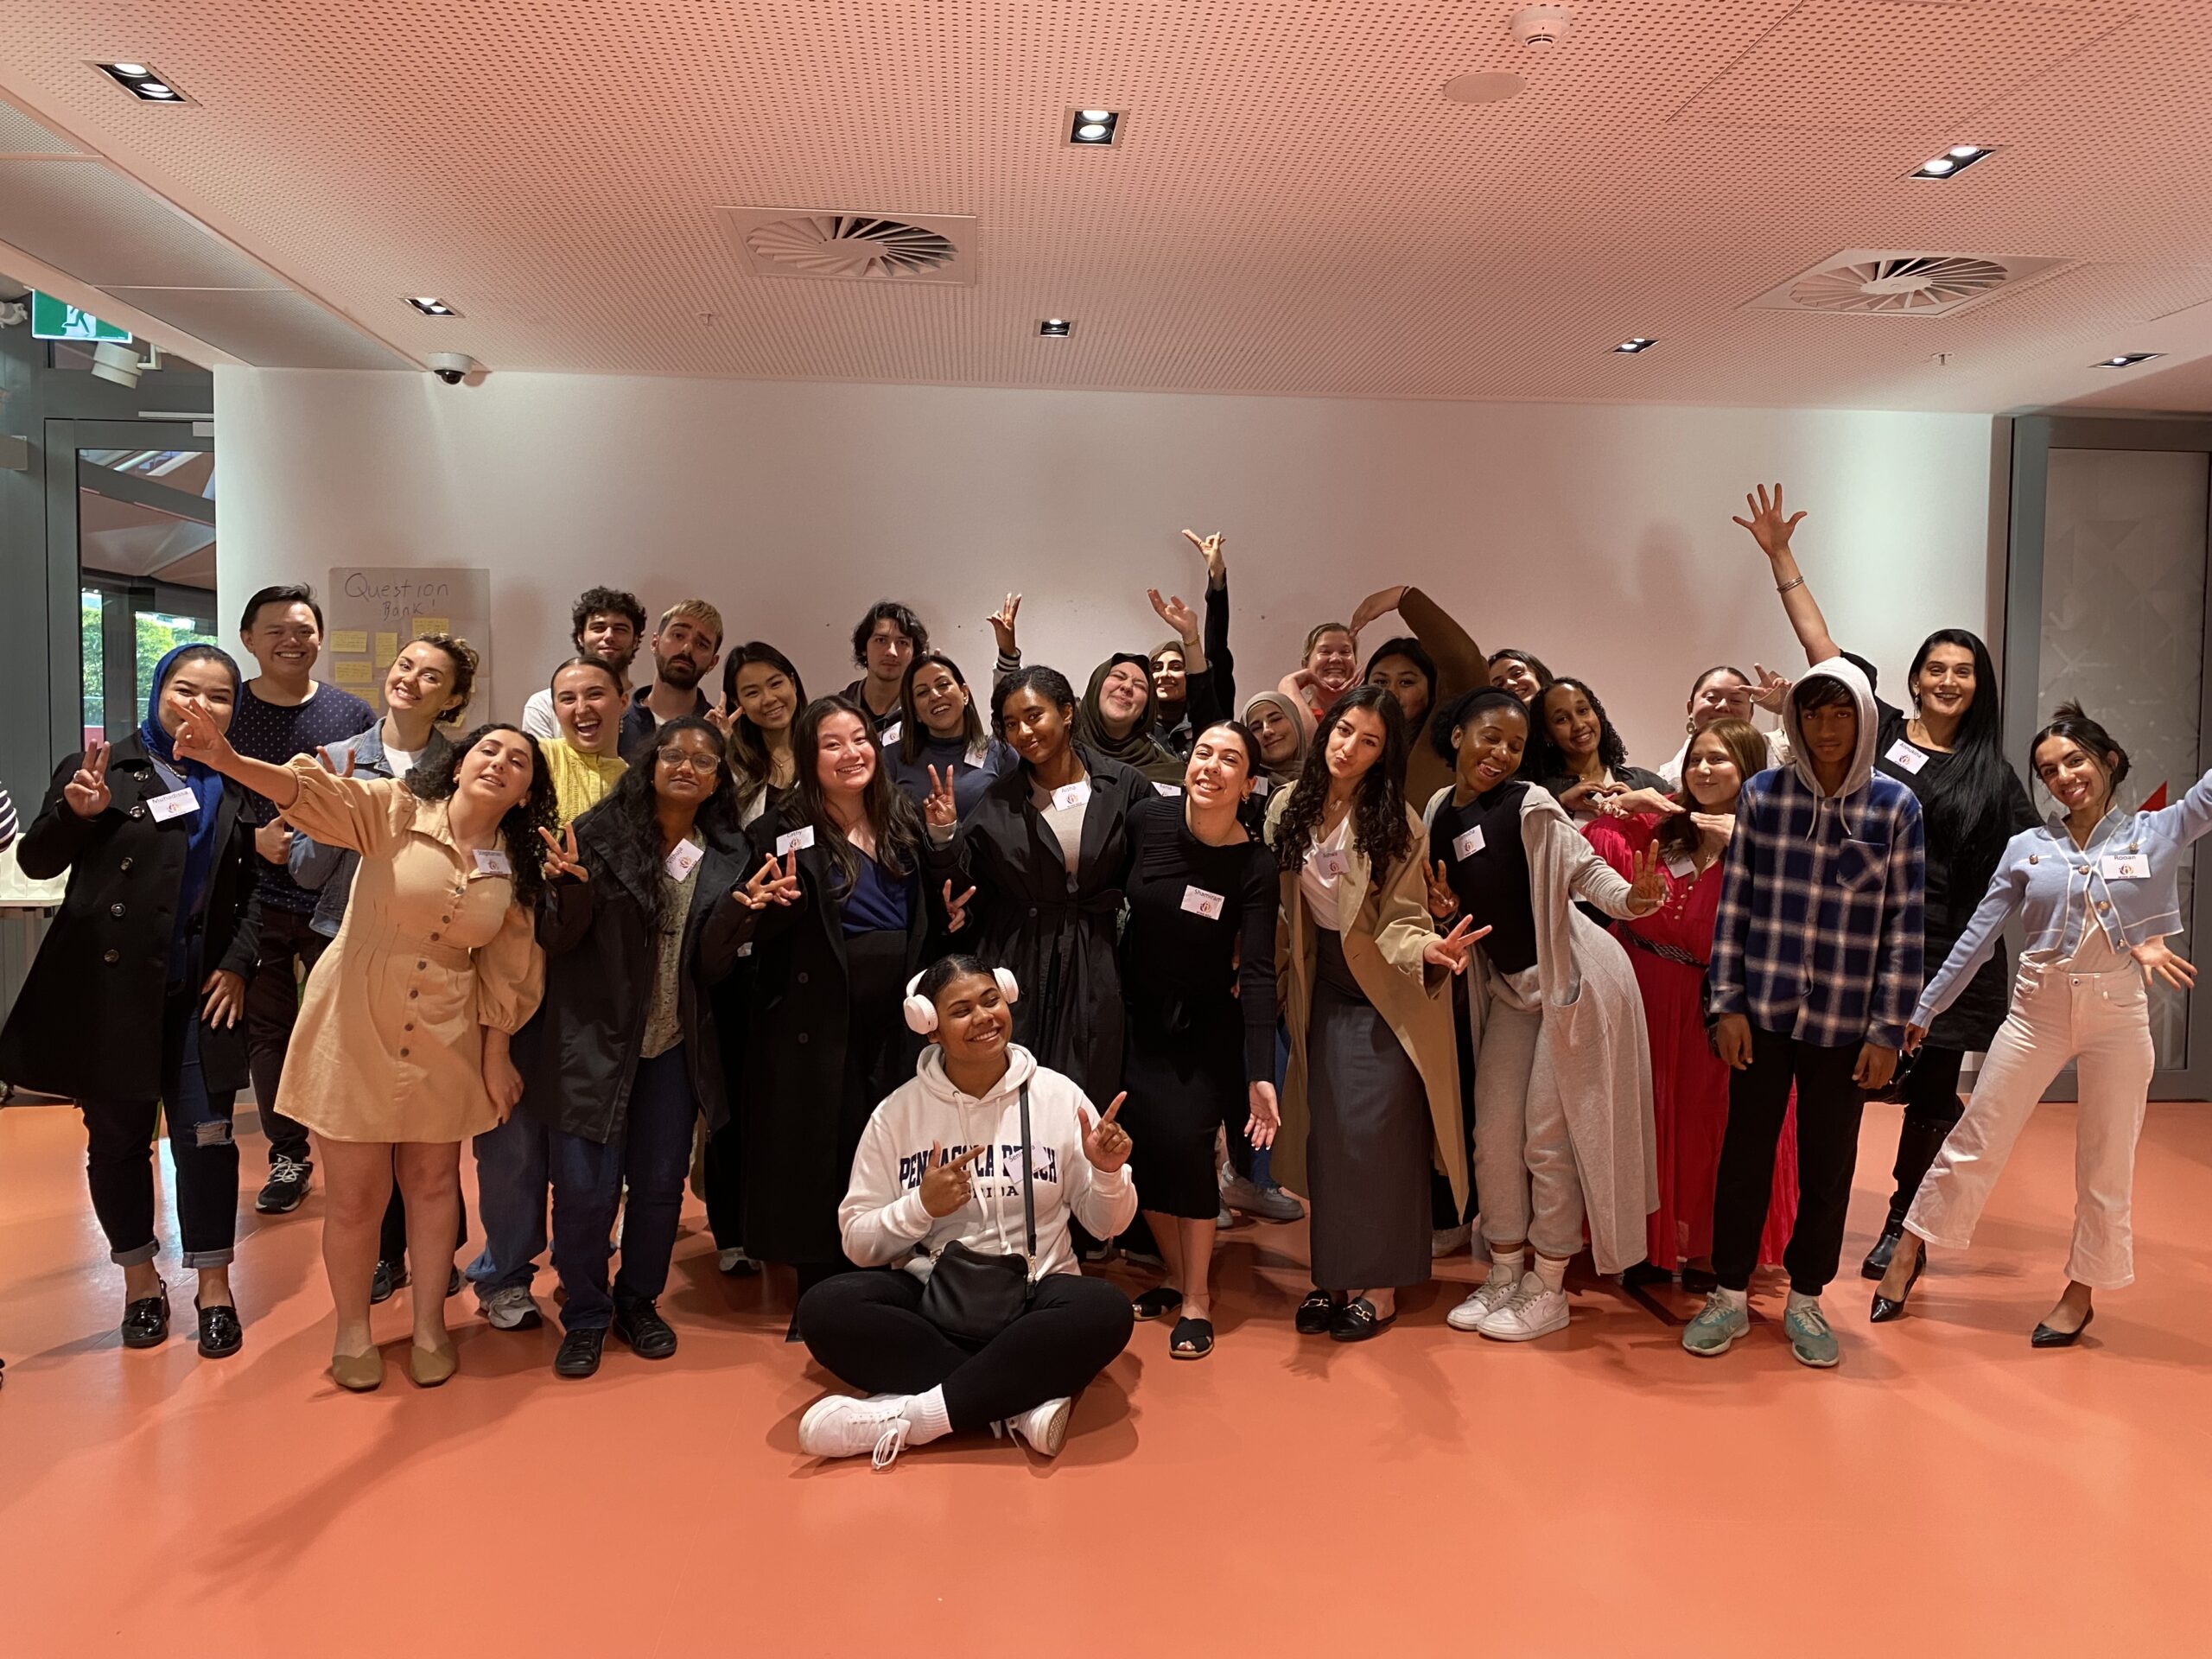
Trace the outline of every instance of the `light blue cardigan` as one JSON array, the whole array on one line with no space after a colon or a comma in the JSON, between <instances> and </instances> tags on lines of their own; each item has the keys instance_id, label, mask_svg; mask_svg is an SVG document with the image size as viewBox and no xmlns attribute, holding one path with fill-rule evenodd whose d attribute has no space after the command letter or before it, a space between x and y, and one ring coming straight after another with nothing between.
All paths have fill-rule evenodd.
<instances>
[{"instance_id":1,"label":"light blue cardigan","mask_svg":"<svg viewBox=\"0 0 2212 1659\"><path fill-rule=\"evenodd\" d=\"M2177 873L2190 845L2212 830L2212 773L2206 774L2179 802L2154 811L2110 812L2092 834L2087 847L2076 849L2060 815L2013 837L2007 845L1987 892L1945 963L1923 989L1912 1023L1924 1027L1932 1024L1993 950L1996 940L2014 911L2024 911L2030 950L2067 957L2078 947L2092 914L2127 949L2183 930L2177 894ZM2140 855L2147 860L2147 873L2137 879L2111 879L2102 873L2102 860L2108 855Z\"/></svg>"}]
</instances>

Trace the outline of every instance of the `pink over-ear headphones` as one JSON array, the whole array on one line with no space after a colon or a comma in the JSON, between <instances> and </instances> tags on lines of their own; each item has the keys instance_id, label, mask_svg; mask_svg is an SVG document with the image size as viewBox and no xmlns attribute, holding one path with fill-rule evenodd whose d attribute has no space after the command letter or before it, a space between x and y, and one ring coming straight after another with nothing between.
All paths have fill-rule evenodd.
<instances>
[{"instance_id":1,"label":"pink over-ear headphones","mask_svg":"<svg viewBox=\"0 0 2212 1659\"><path fill-rule=\"evenodd\" d=\"M932 1001L918 994L918 988L924 976L918 973L908 982L903 1005L906 1020L911 1030L924 1036L932 1033L938 1029L938 1014ZM1020 995L1018 982L1010 970L1002 966L990 970L1005 1001L1009 1004L1017 1003Z\"/></svg>"}]
</instances>

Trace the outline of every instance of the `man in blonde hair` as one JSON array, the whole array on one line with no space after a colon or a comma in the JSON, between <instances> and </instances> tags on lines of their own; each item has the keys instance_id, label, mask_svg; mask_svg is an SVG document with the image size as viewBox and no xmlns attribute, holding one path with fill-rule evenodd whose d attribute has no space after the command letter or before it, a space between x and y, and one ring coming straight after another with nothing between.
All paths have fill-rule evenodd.
<instances>
[{"instance_id":1,"label":"man in blonde hair","mask_svg":"<svg viewBox=\"0 0 2212 1659\"><path fill-rule=\"evenodd\" d=\"M619 748L623 760L631 760L651 743L662 723L688 715L705 715L710 705L701 683L719 660L724 629L720 612L707 601L694 598L679 601L662 613L649 645L657 667L654 680L633 692L623 720Z\"/></svg>"}]
</instances>

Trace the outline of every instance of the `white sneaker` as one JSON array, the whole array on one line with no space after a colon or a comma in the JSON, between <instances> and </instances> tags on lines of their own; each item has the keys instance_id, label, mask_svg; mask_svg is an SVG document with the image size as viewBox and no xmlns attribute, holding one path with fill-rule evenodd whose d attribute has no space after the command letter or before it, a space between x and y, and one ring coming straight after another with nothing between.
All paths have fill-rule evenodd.
<instances>
[{"instance_id":1,"label":"white sneaker","mask_svg":"<svg viewBox=\"0 0 2212 1659\"><path fill-rule=\"evenodd\" d=\"M1481 1321L1477 1328L1481 1335L1503 1341L1529 1341L1566 1328L1569 1321L1569 1302L1563 1290L1548 1289L1533 1271L1526 1274L1510 1298Z\"/></svg>"},{"instance_id":2,"label":"white sneaker","mask_svg":"<svg viewBox=\"0 0 2212 1659\"><path fill-rule=\"evenodd\" d=\"M1217 1231L1226 1231L1234 1228L1235 1218L1228 1206L1224 1204L1219 1207L1215 1224Z\"/></svg>"},{"instance_id":3,"label":"white sneaker","mask_svg":"<svg viewBox=\"0 0 2212 1659\"><path fill-rule=\"evenodd\" d=\"M1061 1397L1047 1401L1036 1407L1006 1420L1007 1429L1042 1457L1056 1457L1064 1446L1073 1403L1071 1398Z\"/></svg>"},{"instance_id":4,"label":"white sneaker","mask_svg":"<svg viewBox=\"0 0 2212 1659\"><path fill-rule=\"evenodd\" d=\"M542 1316L527 1287L510 1286L494 1289L489 1295L480 1298L480 1310L488 1324L499 1330L528 1330L539 1328L543 1323Z\"/></svg>"},{"instance_id":5,"label":"white sneaker","mask_svg":"<svg viewBox=\"0 0 2212 1659\"><path fill-rule=\"evenodd\" d=\"M760 1271L760 1264L748 1255L742 1246L720 1249L717 1254L717 1270L724 1275L748 1276Z\"/></svg>"},{"instance_id":6,"label":"white sneaker","mask_svg":"<svg viewBox=\"0 0 2212 1659\"><path fill-rule=\"evenodd\" d=\"M828 1459L849 1457L869 1452L874 1469L887 1468L903 1450L913 1427L904 1414L907 1401L906 1395L862 1399L834 1394L817 1402L802 1416L798 1436L801 1451L810 1456Z\"/></svg>"},{"instance_id":7,"label":"white sneaker","mask_svg":"<svg viewBox=\"0 0 2212 1659\"><path fill-rule=\"evenodd\" d=\"M1432 1229L1431 1255L1433 1259L1444 1258L1470 1247L1472 1235L1472 1228L1471 1223L1447 1229Z\"/></svg>"},{"instance_id":8,"label":"white sneaker","mask_svg":"<svg viewBox=\"0 0 2212 1659\"><path fill-rule=\"evenodd\" d=\"M1470 1332L1478 1330L1483 1320L1510 1300L1518 1288L1519 1281L1513 1270L1492 1262L1487 1280L1446 1315L1447 1324L1453 1329Z\"/></svg>"}]
</instances>

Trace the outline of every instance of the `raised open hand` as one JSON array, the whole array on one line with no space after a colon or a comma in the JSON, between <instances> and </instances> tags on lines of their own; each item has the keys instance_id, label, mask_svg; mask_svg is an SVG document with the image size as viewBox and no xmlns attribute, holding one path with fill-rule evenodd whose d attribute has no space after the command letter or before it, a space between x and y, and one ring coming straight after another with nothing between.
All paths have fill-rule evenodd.
<instances>
[{"instance_id":1,"label":"raised open hand","mask_svg":"<svg viewBox=\"0 0 2212 1659\"><path fill-rule=\"evenodd\" d=\"M994 631L997 650L1002 655L1012 656L1017 653L1016 620L1022 596L1020 593L1007 593L1001 607L987 619Z\"/></svg>"},{"instance_id":2,"label":"raised open hand","mask_svg":"<svg viewBox=\"0 0 2212 1659\"><path fill-rule=\"evenodd\" d=\"M949 879L944 885L944 893L947 918L947 933L957 933L965 925L967 906L976 895L976 888L972 886L956 897L952 891L952 883Z\"/></svg>"},{"instance_id":3,"label":"raised open hand","mask_svg":"<svg viewBox=\"0 0 2212 1659\"><path fill-rule=\"evenodd\" d=\"M954 786L955 778L952 767L948 764L941 772L932 763L927 768L931 785L924 806L925 822L933 828L950 828L957 825L958 814Z\"/></svg>"},{"instance_id":4,"label":"raised open hand","mask_svg":"<svg viewBox=\"0 0 2212 1659\"><path fill-rule=\"evenodd\" d=\"M575 827L572 822L565 827L558 838L551 829L541 826L537 831L548 850L543 860L543 873L548 880L567 879L581 882L588 880L588 871L581 862Z\"/></svg>"},{"instance_id":5,"label":"raised open hand","mask_svg":"<svg viewBox=\"0 0 2212 1659\"><path fill-rule=\"evenodd\" d=\"M943 1218L966 1206L973 1192L972 1163L990 1147L988 1143L976 1146L955 1159L949 1156L933 1141L918 1192L925 1210L932 1218Z\"/></svg>"},{"instance_id":6,"label":"raised open hand","mask_svg":"<svg viewBox=\"0 0 2212 1659\"><path fill-rule=\"evenodd\" d=\"M1094 1121L1081 1105L1076 1109L1082 1130L1083 1148L1089 1162L1103 1173L1117 1171L1125 1166L1134 1147L1128 1132L1114 1121L1128 1096L1126 1091L1118 1094L1104 1113Z\"/></svg>"},{"instance_id":7,"label":"raised open hand","mask_svg":"<svg viewBox=\"0 0 2212 1659\"><path fill-rule=\"evenodd\" d=\"M1465 972L1472 945L1492 930L1489 925L1476 929L1470 918L1462 918L1448 933L1432 939L1424 949L1423 961L1430 965L1446 968L1455 975Z\"/></svg>"},{"instance_id":8,"label":"raised open hand","mask_svg":"<svg viewBox=\"0 0 2212 1659\"><path fill-rule=\"evenodd\" d=\"M1656 839L1647 842L1632 860L1633 879L1627 900L1631 913L1637 916L1648 915L1660 906L1666 896L1665 878L1661 868L1659 849Z\"/></svg>"},{"instance_id":9,"label":"raised open hand","mask_svg":"<svg viewBox=\"0 0 2212 1659\"><path fill-rule=\"evenodd\" d=\"M79 766L63 790L65 802L76 816L86 820L99 817L111 805L112 797L105 779L110 756L110 745L103 740L94 740L86 749Z\"/></svg>"},{"instance_id":10,"label":"raised open hand","mask_svg":"<svg viewBox=\"0 0 2212 1659\"><path fill-rule=\"evenodd\" d=\"M1199 620L1196 613L1179 596L1164 598L1159 589L1147 589L1147 596L1154 609L1187 645L1197 642L1200 636Z\"/></svg>"},{"instance_id":11,"label":"raised open hand","mask_svg":"<svg viewBox=\"0 0 2212 1659\"><path fill-rule=\"evenodd\" d=\"M1440 860L1424 870L1427 889L1427 906L1431 917L1437 921L1447 921L1459 909L1459 902L1447 879L1446 864Z\"/></svg>"},{"instance_id":12,"label":"raised open hand","mask_svg":"<svg viewBox=\"0 0 2212 1659\"><path fill-rule=\"evenodd\" d=\"M1198 549L1205 563L1209 585L1218 586L1225 581L1225 560L1222 550L1224 539L1223 532L1216 531L1202 537L1186 527L1181 532L1184 537Z\"/></svg>"},{"instance_id":13,"label":"raised open hand","mask_svg":"<svg viewBox=\"0 0 2212 1659\"><path fill-rule=\"evenodd\" d=\"M1755 495L1746 495L1746 505L1751 517L1732 517L1732 520L1751 533L1763 551L1771 558L1789 550L1795 528L1807 515L1802 510L1784 518L1783 486L1777 481L1773 487L1770 499L1766 486L1758 486Z\"/></svg>"}]
</instances>

